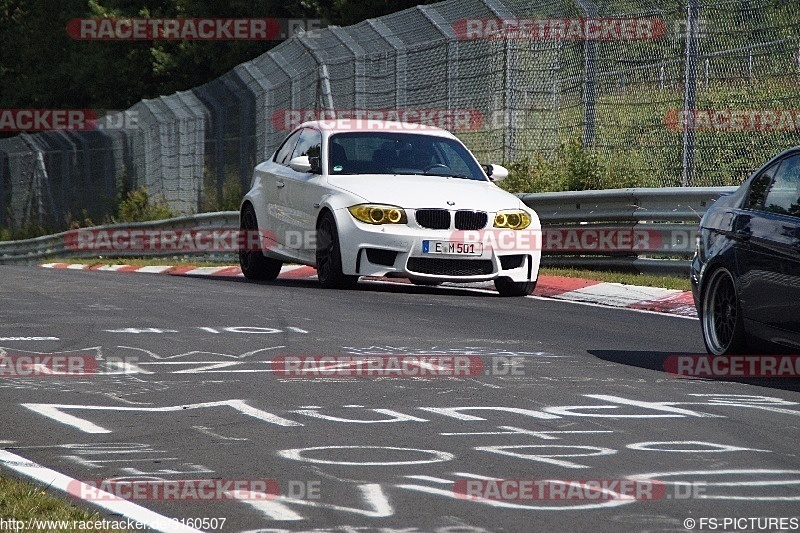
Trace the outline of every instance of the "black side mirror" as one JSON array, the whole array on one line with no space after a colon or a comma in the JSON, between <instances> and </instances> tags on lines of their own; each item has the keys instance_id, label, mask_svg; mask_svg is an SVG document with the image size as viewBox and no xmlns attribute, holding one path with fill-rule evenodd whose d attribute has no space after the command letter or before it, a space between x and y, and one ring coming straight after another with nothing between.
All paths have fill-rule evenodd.
<instances>
[{"instance_id":1,"label":"black side mirror","mask_svg":"<svg viewBox=\"0 0 800 533\"><path fill-rule=\"evenodd\" d=\"M493 165L489 164L484 164L480 166L484 169L484 170L487 176L491 179L491 178L493 174Z\"/></svg>"},{"instance_id":2,"label":"black side mirror","mask_svg":"<svg viewBox=\"0 0 800 533\"><path fill-rule=\"evenodd\" d=\"M309 157L309 162L311 166L310 172L313 173L317 174L321 174L322 173L321 168L320 158L318 157Z\"/></svg>"}]
</instances>

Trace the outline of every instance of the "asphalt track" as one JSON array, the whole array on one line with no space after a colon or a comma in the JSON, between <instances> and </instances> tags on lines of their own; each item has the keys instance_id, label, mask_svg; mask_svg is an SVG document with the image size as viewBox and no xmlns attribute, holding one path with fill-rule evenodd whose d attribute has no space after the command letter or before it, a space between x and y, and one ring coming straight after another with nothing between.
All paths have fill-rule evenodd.
<instances>
[{"instance_id":1,"label":"asphalt track","mask_svg":"<svg viewBox=\"0 0 800 533\"><path fill-rule=\"evenodd\" d=\"M536 298L508 299L482 291L365 282L353 291L326 291L307 279L255 283L235 278L217 279L2 266L0 272L0 355L69 353L90 355L99 361L98 373L66 377L0 377L0 449L78 480L121 478L272 480L282 495L272 499L146 500L135 502L168 518L226 518L223 531L686 531L685 519L692 518L694 530L760 530L756 522L722 523L725 518L785 518L788 530L800 518L799 383L788 379L705 380L674 377L663 370L669 356L704 353L696 319ZM466 355L480 358L487 373L465 377L319 377L279 375L270 363L276 356L365 355ZM653 497L581 499L577 496L489 500L464 499L453 491L461 483L491 479L509 480L616 481L637 478L664 483ZM4 459L0 470L14 475L12 460Z\"/></svg>"}]
</instances>

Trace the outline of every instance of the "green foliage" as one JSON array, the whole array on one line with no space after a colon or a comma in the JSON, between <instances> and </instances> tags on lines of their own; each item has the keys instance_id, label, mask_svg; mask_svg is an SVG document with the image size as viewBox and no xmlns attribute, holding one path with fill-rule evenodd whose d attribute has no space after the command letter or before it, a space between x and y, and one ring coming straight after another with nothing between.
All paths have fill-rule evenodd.
<instances>
[{"instance_id":1,"label":"green foliage","mask_svg":"<svg viewBox=\"0 0 800 533\"><path fill-rule=\"evenodd\" d=\"M203 212L228 211L238 211L244 193L241 182L236 172L226 172L225 179L219 188L213 175L207 174L204 179L204 183L201 210Z\"/></svg>"},{"instance_id":2,"label":"green foliage","mask_svg":"<svg viewBox=\"0 0 800 533\"><path fill-rule=\"evenodd\" d=\"M118 217L115 218L114 222L141 222L166 219L171 218L175 216L163 201L155 201L149 195L146 188L143 187L127 193L119 205L118 210Z\"/></svg>"},{"instance_id":3,"label":"green foliage","mask_svg":"<svg viewBox=\"0 0 800 533\"><path fill-rule=\"evenodd\" d=\"M201 85L223 74L243 62L257 57L277 45L279 41L242 40L238 41L81 41L72 39L65 30L69 19L88 17L134 18L144 17L175 18L181 17L198 18L214 17L229 18L266 17L327 19L331 24L346 25L434 0L264 0L228 0L221 2L206 0L132 0L0 0L0 84L4 108L64 108L125 109L144 98L152 98Z\"/></svg>"},{"instance_id":4,"label":"green foliage","mask_svg":"<svg viewBox=\"0 0 800 533\"><path fill-rule=\"evenodd\" d=\"M49 487L21 481L5 476L0 475L0 516L7 520L13 518L23 523L35 519L39 520L64 521L71 523L75 521L83 522L82 526L91 526L90 522L99 522L105 518L97 512L77 507L74 500L63 499L55 496ZM101 533L121 531L104 528L93 529ZM4 528L4 531L13 531L13 529ZM82 528L69 529L75 531ZM110 523L116 520L108 519Z\"/></svg>"},{"instance_id":5,"label":"green foliage","mask_svg":"<svg viewBox=\"0 0 800 533\"><path fill-rule=\"evenodd\" d=\"M622 151L612 153L599 151L595 149L584 149L577 140L571 140L560 144L551 158L547 158L541 153L537 153L532 157L509 163L509 177L498 185L510 192L552 192L570 190L591 190L645 186L654 186L649 183L646 175L640 171L643 164L641 151L632 150Z\"/></svg>"}]
</instances>

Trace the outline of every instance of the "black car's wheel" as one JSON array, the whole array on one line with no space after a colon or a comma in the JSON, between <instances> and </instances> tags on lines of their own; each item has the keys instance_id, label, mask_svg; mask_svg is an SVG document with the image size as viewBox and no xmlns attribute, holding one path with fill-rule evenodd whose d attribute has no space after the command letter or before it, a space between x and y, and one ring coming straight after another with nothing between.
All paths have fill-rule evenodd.
<instances>
[{"instance_id":1,"label":"black car's wheel","mask_svg":"<svg viewBox=\"0 0 800 533\"><path fill-rule=\"evenodd\" d=\"M318 279L323 288L345 288L355 286L358 280L358 276L343 275L342 268L341 252L335 219L330 212L324 212L320 218L317 227L317 240L316 259Z\"/></svg>"},{"instance_id":2,"label":"black car's wheel","mask_svg":"<svg viewBox=\"0 0 800 533\"><path fill-rule=\"evenodd\" d=\"M536 285L536 281L522 282L513 282L510 278L504 277L495 279L494 283L495 287L499 294L504 297L511 297L526 296L531 294L534 292Z\"/></svg>"},{"instance_id":3,"label":"black car's wheel","mask_svg":"<svg viewBox=\"0 0 800 533\"><path fill-rule=\"evenodd\" d=\"M733 278L728 270L724 268L718 268L712 272L702 296L701 315L701 324L704 342L709 353L715 355L724 355L740 353L746 349L746 342L741 308Z\"/></svg>"},{"instance_id":4,"label":"black car's wheel","mask_svg":"<svg viewBox=\"0 0 800 533\"><path fill-rule=\"evenodd\" d=\"M250 249L249 243L256 241L246 236L243 240L243 247L239 249L239 260L241 269L245 277L252 280L275 280L281 272L282 262L278 260L264 256L263 252L259 249ZM246 205L242 210L240 217L240 227L243 232L253 231L258 232L259 230L255 211L251 205Z\"/></svg>"}]
</instances>

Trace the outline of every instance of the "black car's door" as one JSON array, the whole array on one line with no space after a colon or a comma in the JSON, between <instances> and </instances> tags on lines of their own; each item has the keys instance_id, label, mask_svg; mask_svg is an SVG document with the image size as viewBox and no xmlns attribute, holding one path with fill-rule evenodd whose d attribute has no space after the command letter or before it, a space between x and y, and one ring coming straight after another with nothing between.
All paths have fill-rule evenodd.
<instances>
[{"instance_id":1,"label":"black car's door","mask_svg":"<svg viewBox=\"0 0 800 533\"><path fill-rule=\"evenodd\" d=\"M800 154L794 154L769 167L753 180L747 204L735 224L733 238L737 240L737 258L740 274L741 302L745 319L770 328L769 337L775 340L791 340L800 342ZM790 331L799 335L789 335Z\"/></svg>"}]
</instances>

